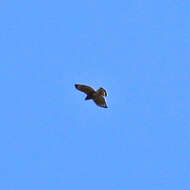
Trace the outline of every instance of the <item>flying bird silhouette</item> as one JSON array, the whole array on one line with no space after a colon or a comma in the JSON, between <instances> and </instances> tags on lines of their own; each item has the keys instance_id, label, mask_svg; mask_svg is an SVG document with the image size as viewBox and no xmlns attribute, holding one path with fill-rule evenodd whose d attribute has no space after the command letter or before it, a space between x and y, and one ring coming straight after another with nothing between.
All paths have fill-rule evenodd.
<instances>
[{"instance_id":1,"label":"flying bird silhouette","mask_svg":"<svg viewBox=\"0 0 190 190\"><path fill-rule=\"evenodd\" d=\"M86 96L85 100L89 100L92 99L96 104L97 105L104 108L108 108L104 97L107 96L107 93L105 89L101 88L99 88L96 92L92 87L88 86L79 84L75 84L75 87L80 91L84 92L84 93L88 95Z\"/></svg>"}]
</instances>

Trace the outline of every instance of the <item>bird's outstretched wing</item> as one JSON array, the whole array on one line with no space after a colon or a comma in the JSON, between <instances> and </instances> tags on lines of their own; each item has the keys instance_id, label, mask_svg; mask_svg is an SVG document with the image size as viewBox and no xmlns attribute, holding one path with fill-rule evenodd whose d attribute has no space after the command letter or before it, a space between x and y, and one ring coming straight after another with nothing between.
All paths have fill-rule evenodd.
<instances>
[{"instance_id":1,"label":"bird's outstretched wing","mask_svg":"<svg viewBox=\"0 0 190 190\"><path fill-rule=\"evenodd\" d=\"M91 94L95 93L95 90L91 87L84 85L79 84L75 84L75 86L78 90L83 92L87 94L87 95L91 95Z\"/></svg>"},{"instance_id":2,"label":"bird's outstretched wing","mask_svg":"<svg viewBox=\"0 0 190 190\"><path fill-rule=\"evenodd\" d=\"M107 93L105 89L103 88L99 88L97 91L98 94L102 96L107 96Z\"/></svg>"},{"instance_id":3,"label":"bird's outstretched wing","mask_svg":"<svg viewBox=\"0 0 190 190\"><path fill-rule=\"evenodd\" d=\"M101 96L95 96L93 99L96 104L97 105L101 107L108 108L105 100L103 96L99 95Z\"/></svg>"}]
</instances>

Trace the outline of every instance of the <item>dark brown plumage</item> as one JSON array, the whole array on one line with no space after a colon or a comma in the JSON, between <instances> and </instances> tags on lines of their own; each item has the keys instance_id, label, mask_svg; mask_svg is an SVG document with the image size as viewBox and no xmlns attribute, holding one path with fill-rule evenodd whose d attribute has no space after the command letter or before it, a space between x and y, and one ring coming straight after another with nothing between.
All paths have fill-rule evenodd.
<instances>
[{"instance_id":1,"label":"dark brown plumage","mask_svg":"<svg viewBox=\"0 0 190 190\"><path fill-rule=\"evenodd\" d=\"M79 90L85 93L86 94L87 94L86 98L84 99L87 100L92 99L96 104L97 105L101 107L107 108L107 106L104 96L107 96L107 93L105 89L101 88L100 88L96 91L91 87L84 85L79 84L75 84L75 87Z\"/></svg>"}]
</instances>

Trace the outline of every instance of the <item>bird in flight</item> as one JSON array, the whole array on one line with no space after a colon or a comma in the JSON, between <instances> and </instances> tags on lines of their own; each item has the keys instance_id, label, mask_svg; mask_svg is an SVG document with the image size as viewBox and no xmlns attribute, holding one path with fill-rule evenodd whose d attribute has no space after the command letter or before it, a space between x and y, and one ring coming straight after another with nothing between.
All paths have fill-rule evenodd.
<instances>
[{"instance_id":1,"label":"bird in flight","mask_svg":"<svg viewBox=\"0 0 190 190\"><path fill-rule=\"evenodd\" d=\"M101 88L99 88L96 92L92 87L88 86L79 84L75 84L75 86L78 90L83 92L87 95L85 99L85 100L89 100L92 99L96 104L97 105L104 108L108 108L104 97L107 96L107 93L105 89Z\"/></svg>"}]
</instances>

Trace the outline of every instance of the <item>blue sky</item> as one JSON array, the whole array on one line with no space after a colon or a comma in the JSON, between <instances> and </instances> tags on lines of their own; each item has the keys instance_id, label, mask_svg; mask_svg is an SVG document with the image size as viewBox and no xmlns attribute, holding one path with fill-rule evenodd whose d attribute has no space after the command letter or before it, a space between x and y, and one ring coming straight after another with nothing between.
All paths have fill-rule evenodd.
<instances>
[{"instance_id":1,"label":"blue sky","mask_svg":"<svg viewBox=\"0 0 190 190\"><path fill-rule=\"evenodd\" d=\"M153 1L147 0L92 1L88 0L74 1L5 1L1 3L0 14L0 42L1 62L0 66L1 106L0 112L1 118L0 148L1 152L0 161L1 190L50 190L54 189L77 190L125 190L129 189L138 190L190 190L190 184L190 51L190 1L168 0ZM109 109L98 108L92 101L84 101L85 95L73 88L75 83L91 85L95 88L104 87L108 93L107 102Z\"/></svg>"}]
</instances>

